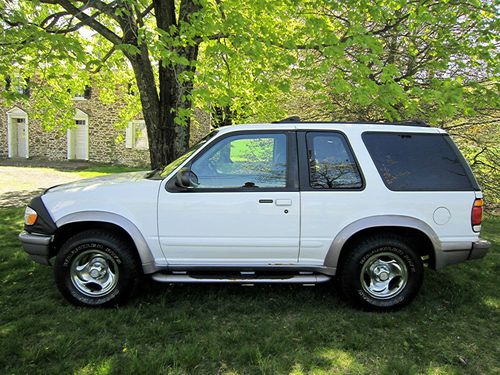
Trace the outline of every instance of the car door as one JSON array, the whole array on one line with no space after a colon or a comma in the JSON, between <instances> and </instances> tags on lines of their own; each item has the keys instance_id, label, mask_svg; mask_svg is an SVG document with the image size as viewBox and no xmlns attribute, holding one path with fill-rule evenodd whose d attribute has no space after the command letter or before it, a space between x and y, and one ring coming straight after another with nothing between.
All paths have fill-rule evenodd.
<instances>
[{"instance_id":1,"label":"car door","mask_svg":"<svg viewBox=\"0 0 500 375\"><path fill-rule=\"evenodd\" d=\"M295 132L268 132L244 131L220 136L190 161L185 168L189 168L195 184L187 189L176 185L176 176L170 177L159 193L158 214L159 240L169 264L262 265L280 263L297 264L299 249L300 206L298 186Z\"/></svg>"},{"instance_id":2,"label":"car door","mask_svg":"<svg viewBox=\"0 0 500 375\"><path fill-rule=\"evenodd\" d=\"M367 215L367 208L388 204L383 201L375 201L374 196L362 193L365 187L362 174L347 137L339 131L316 131L298 132L301 179L301 234L300 263L323 265L333 240L345 226Z\"/></svg>"}]
</instances>

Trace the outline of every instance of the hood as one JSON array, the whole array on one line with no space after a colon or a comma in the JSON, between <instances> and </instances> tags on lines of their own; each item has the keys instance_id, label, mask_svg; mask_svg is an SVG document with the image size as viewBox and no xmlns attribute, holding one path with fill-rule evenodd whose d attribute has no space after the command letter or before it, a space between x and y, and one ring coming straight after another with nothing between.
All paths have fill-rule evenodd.
<instances>
[{"instance_id":1,"label":"hood","mask_svg":"<svg viewBox=\"0 0 500 375\"><path fill-rule=\"evenodd\" d=\"M126 184L140 182L145 180L151 175L151 171L141 171L135 172L114 174L98 177L84 179L51 187L44 192L48 194L56 192L73 191L86 191L98 189L98 188L113 185Z\"/></svg>"}]
</instances>

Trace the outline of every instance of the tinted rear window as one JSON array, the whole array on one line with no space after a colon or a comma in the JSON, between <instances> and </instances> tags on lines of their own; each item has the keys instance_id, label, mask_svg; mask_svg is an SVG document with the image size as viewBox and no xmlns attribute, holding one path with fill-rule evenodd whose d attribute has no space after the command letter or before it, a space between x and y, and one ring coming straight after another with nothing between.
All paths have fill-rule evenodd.
<instances>
[{"instance_id":1,"label":"tinted rear window","mask_svg":"<svg viewBox=\"0 0 500 375\"><path fill-rule=\"evenodd\" d=\"M447 135L437 134L411 134L369 132L363 134L363 140L385 184L390 190L399 191L460 191L477 190L477 184L474 179L467 164Z\"/></svg>"}]
</instances>

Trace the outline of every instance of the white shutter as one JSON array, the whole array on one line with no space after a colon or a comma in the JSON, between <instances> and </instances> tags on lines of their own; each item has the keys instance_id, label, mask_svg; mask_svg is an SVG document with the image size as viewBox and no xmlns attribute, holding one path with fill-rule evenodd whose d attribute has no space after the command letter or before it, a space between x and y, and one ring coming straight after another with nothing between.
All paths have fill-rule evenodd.
<instances>
[{"instance_id":1,"label":"white shutter","mask_svg":"<svg viewBox=\"0 0 500 375\"><path fill-rule=\"evenodd\" d=\"M130 121L126 129L125 146L127 148L132 148L134 143L134 139L133 141L134 135L134 123Z\"/></svg>"},{"instance_id":2,"label":"white shutter","mask_svg":"<svg viewBox=\"0 0 500 375\"><path fill-rule=\"evenodd\" d=\"M140 121L136 123L135 135L136 135L135 147L139 150L147 150L149 147L148 143L147 130L144 121Z\"/></svg>"},{"instance_id":3,"label":"white shutter","mask_svg":"<svg viewBox=\"0 0 500 375\"><path fill-rule=\"evenodd\" d=\"M68 129L67 132L67 158L68 160L72 159L72 151L73 153L72 144L72 140L71 129Z\"/></svg>"}]
</instances>

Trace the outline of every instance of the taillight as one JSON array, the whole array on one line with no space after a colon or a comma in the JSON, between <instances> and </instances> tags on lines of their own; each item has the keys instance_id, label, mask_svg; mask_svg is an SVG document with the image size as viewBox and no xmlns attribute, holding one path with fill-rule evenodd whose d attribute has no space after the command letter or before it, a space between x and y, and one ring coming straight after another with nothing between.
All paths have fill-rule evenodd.
<instances>
[{"instance_id":1,"label":"taillight","mask_svg":"<svg viewBox=\"0 0 500 375\"><path fill-rule=\"evenodd\" d=\"M473 227L473 230L478 231L479 231L479 228L476 230L475 226L480 226L482 221L483 207L484 203L483 199L479 198L480 199L475 199L472 209L471 218L471 223Z\"/></svg>"}]
</instances>

